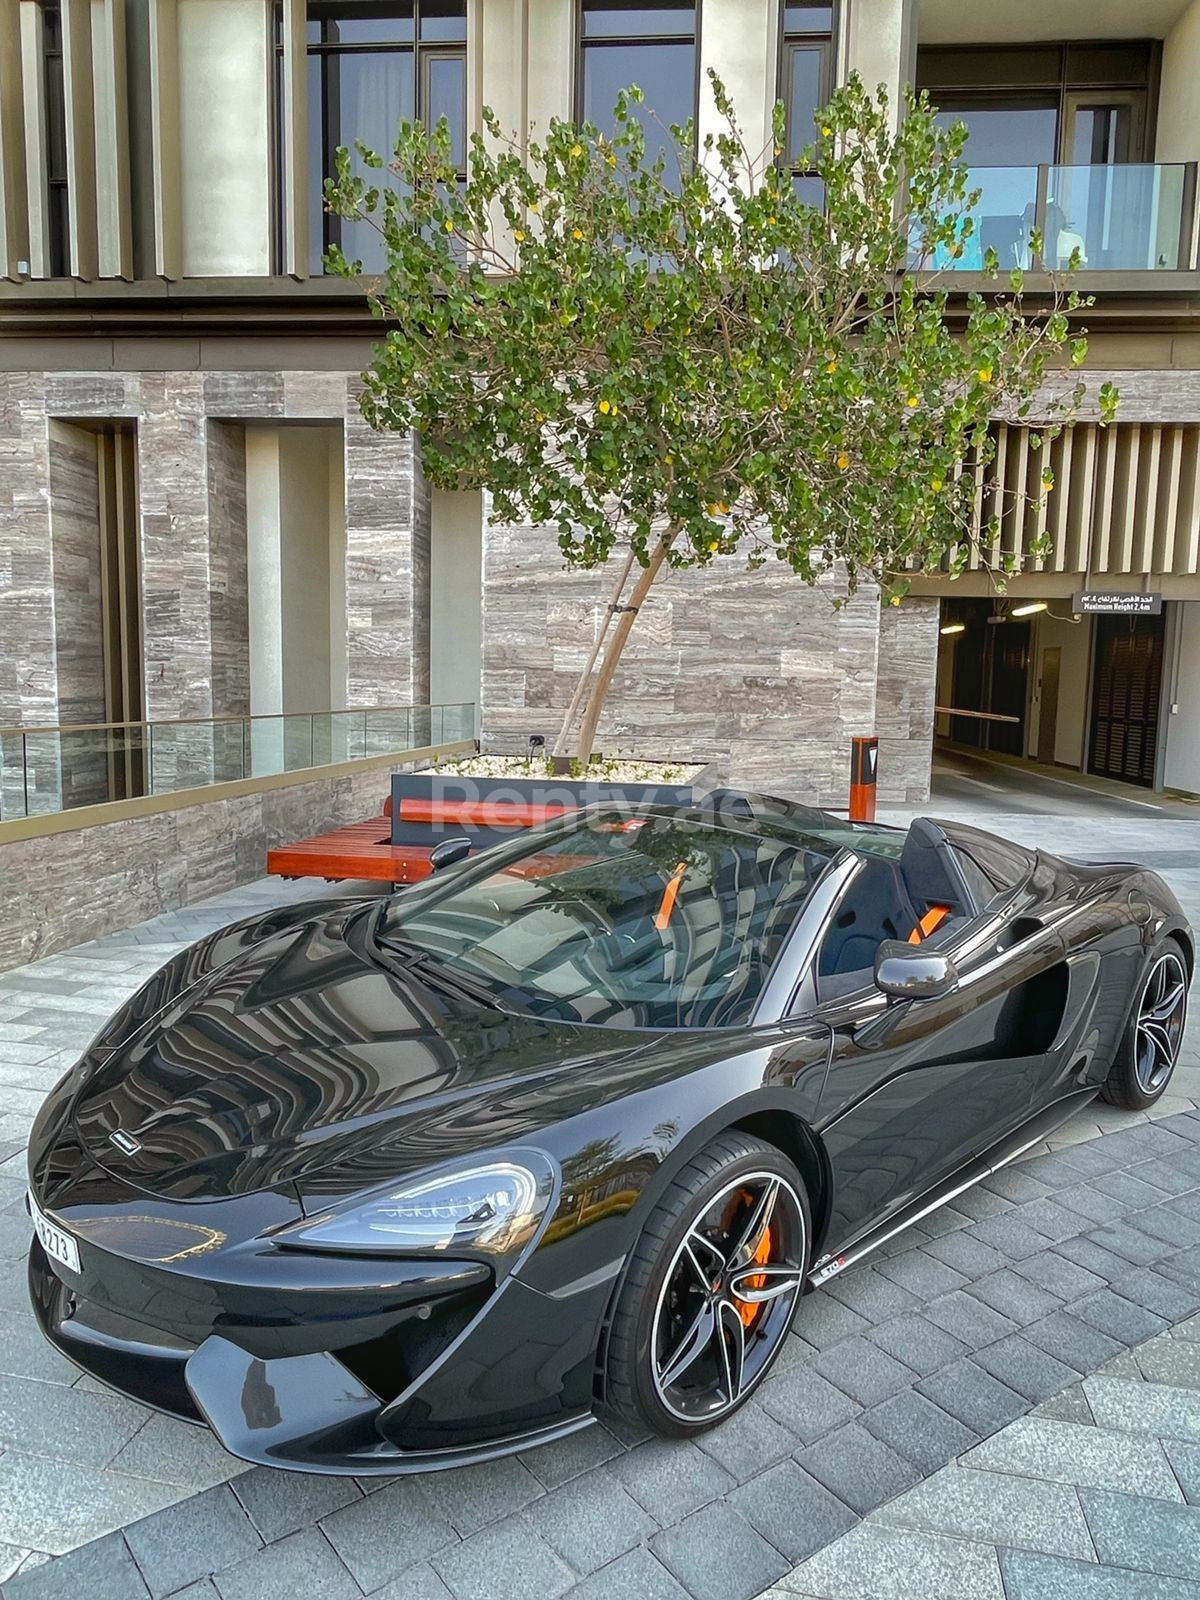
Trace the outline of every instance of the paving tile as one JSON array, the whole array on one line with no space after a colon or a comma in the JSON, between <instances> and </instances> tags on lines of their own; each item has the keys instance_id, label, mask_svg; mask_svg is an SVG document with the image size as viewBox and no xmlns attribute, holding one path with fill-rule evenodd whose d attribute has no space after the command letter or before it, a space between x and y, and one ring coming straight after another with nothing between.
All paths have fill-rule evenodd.
<instances>
[{"instance_id":1,"label":"paving tile","mask_svg":"<svg viewBox=\"0 0 1200 1600\"><path fill-rule=\"evenodd\" d=\"M423 1563L408 1570L371 1595L371 1600L452 1600L451 1592L429 1564Z\"/></svg>"},{"instance_id":2,"label":"paving tile","mask_svg":"<svg viewBox=\"0 0 1200 1600\"><path fill-rule=\"evenodd\" d=\"M870 1406L910 1386L916 1376L912 1370L866 1339L856 1337L844 1341L819 1357L816 1366L818 1372L860 1405Z\"/></svg>"},{"instance_id":3,"label":"paving tile","mask_svg":"<svg viewBox=\"0 0 1200 1600\"><path fill-rule=\"evenodd\" d=\"M1052 1190L1069 1186L1078 1182L1080 1177L1080 1172L1078 1167L1065 1160L1062 1154L1056 1152L1048 1155L1035 1156L1020 1163L1018 1169L1026 1173Z\"/></svg>"},{"instance_id":4,"label":"paving tile","mask_svg":"<svg viewBox=\"0 0 1200 1600\"><path fill-rule=\"evenodd\" d=\"M1130 1258L1104 1248L1092 1237L1081 1237L1063 1241L1054 1247L1055 1253L1083 1268L1103 1281L1101 1286L1110 1284L1114 1278L1122 1276L1129 1270Z\"/></svg>"},{"instance_id":5,"label":"paving tile","mask_svg":"<svg viewBox=\"0 0 1200 1600\"><path fill-rule=\"evenodd\" d=\"M603 1568L568 1591L567 1600L688 1600L687 1592L647 1548L640 1548L631 1551ZM386 1596L372 1596L370 1600L387 1600Z\"/></svg>"},{"instance_id":6,"label":"paving tile","mask_svg":"<svg viewBox=\"0 0 1200 1600\"><path fill-rule=\"evenodd\" d=\"M1035 1417L1076 1423L1094 1426L1094 1420L1081 1383L1069 1387L1039 1404L1029 1415Z\"/></svg>"},{"instance_id":7,"label":"paving tile","mask_svg":"<svg viewBox=\"0 0 1200 1600\"><path fill-rule=\"evenodd\" d=\"M934 1239L925 1247L932 1256L969 1278L974 1279L1004 1268L1009 1264L1008 1259L998 1250L980 1240L972 1231L957 1231Z\"/></svg>"},{"instance_id":8,"label":"paving tile","mask_svg":"<svg viewBox=\"0 0 1200 1600\"><path fill-rule=\"evenodd\" d=\"M969 1281L965 1275L948 1266L924 1249L913 1249L903 1254L879 1263L875 1270L920 1300L931 1299L961 1287Z\"/></svg>"},{"instance_id":9,"label":"paving tile","mask_svg":"<svg viewBox=\"0 0 1200 1600\"><path fill-rule=\"evenodd\" d=\"M1052 1196L1028 1203L1020 1207L1015 1214L1015 1218L1051 1242L1058 1242L1086 1231L1086 1223L1056 1196Z\"/></svg>"},{"instance_id":10,"label":"paving tile","mask_svg":"<svg viewBox=\"0 0 1200 1600\"><path fill-rule=\"evenodd\" d=\"M543 1487L527 1468L513 1456L439 1473L435 1479L415 1480L438 1516L448 1518L461 1535L467 1536L492 1522L500 1521L522 1509L544 1493Z\"/></svg>"},{"instance_id":11,"label":"paving tile","mask_svg":"<svg viewBox=\"0 0 1200 1600\"><path fill-rule=\"evenodd\" d=\"M1093 1376L1101 1375L1127 1378L1140 1382L1145 1376L1132 1352L1122 1351L1096 1368Z\"/></svg>"},{"instance_id":12,"label":"paving tile","mask_svg":"<svg viewBox=\"0 0 1200 1600\"><path fill-rule=\"evenodd\" d=\"M650 1544L653 1552L695 1600L750 1600L789 1570L790 1563L727 1503L711 1505L685 1519L682 1523L659 1534Z\"/></svg>"},{"instance_id":13,"label":"paving tile","mask_svg":"<svg viewBox=\"0 0 1200 1600\"><path fill-rule=\"evenodd\" d=\"M172 1593L177 1588L233 1564L261 1548L262 1541L229 1487L223 1485L184 1501L126 1528L125 1536L154 1600Z\"/></svg>"},{"instance_id":14,"label":"paving tile","mask_svg":"<svg viewBox=\"0 0 1200 1600\"><path fill-rule=\"evenodd\" d=\"M691 1443L653 1439L613 1460L608 1469L643 1508L662 1526L667 1526L725 1494L734 1486L734 1479L715 1460ZM770 1384L760 1394L765 1405Z\"/></svg>"},{"instance_id":15,"label":"paving tile","mask_svg":"<svg viewBox=\"0 0 1200 1600\"><path fill-rule=\"evenodd\" d=\"M918 1481L920 1474L912 1464L873 1435L859 1422L850 1422L802 1452L796 1457L801 1467L852 1509L863 1515Z\"/></svg>"},{"instance_id":16,"label":"paving tile","mask_svg":"<svg viewBox=\"0 0 1200 1600\"><path fill-rule=\"evenodd\" d=\"M801 1561L856 1525L858 1519L851 1510L793 1462L784 1462L758 1475L734 1491L728 1499L733 1508L791 1562Z\"/></svg>"},{"instance_id":17,"label":"paving tile","mask_svg":"<svg viewBox=\"0 0 1200 1600\"><path fill-rule=\"evenodd\" d=\"M877 1325L869 1334L871 1341L923 1377L967 1353L967 1347L920 1313L909 1313Z\"/></svg>"},{"instance_id":18,"label":"paving tile","mask_svg":"<svg viewBox=\"0 0 1200 1600\"><path fill-rule=\"evenodd\" d=\"M1193 1341L1162 1335L1141 1345L1132 1355L1140 1374L1150 1382L1183 1388L1200 1389L1200 1345Z\"/></svg>"},{"instance_id":19,"label":"paving tile","mask_svg":"<svg viewBox=\"0 0 1200 1600\"><path fill-rule=\"evenodd\" d=\"M658 1525L602 1466L568 1483L530 1508L526 1513L527 1520L551 1548L580 1575L586 1576L622 1555L658 1531Z\"/></svg>"},{"instance_id":20,"label":"paving tile","mask_svg":"<svg viewBox=\"0 0 1200 1600\"><path fill-rule=\"evenodd\" d=\"M1077 1315L1073 1308L1053 1313L1024 1329L1025 1337L1044 1351L1081 1372L1089 1372L1124 1351L1124 1343Z\"/></svg>"},{"instance_id":21,"label":"paving tile","mask_svg":"<svg viewBox=\"0 0 1200 1600\"><path fill-rule=\"evenodd\" d=\"M1078 1380L1078 1369L1059 1360L1017 1333L976 1352L974 1359L984 1370L1032 1403L1038 1403Z\"/></svg>"},{"instance_id":22,"label":"paving tile","mask_svg":"<svg viewBox=\"0 0 1200 1600\"><path fill-rule=\"evenodd\" d=\"M956 1291L929 1303L923 1313L937 1325L971 1349L976 1349L1015 1332L1017 1326L1015 1322L965 1291Z\"/></svg>"},{"instance_id":23,"label":"paving tile","mask_svg":"<svg viewBox=\"0 0 1200 1600\"><path fill-rule=\"evenodd\" d=\"M819 1596L827 1600L923 1600L951 1595L956 1600L1005 1600L995 1548L990 1545L866 1522L798 1567L787 1584L797 1594Z\"/></svg>"},{"instance_id":24,"label":"paving tile","mask_svg":"<svg viewBox=\"0 0 1200 1600\"><path fill-rule=\"evenodd\" d=\"M148 1591L121 1535L115 1532L44 1564L30 1569L4 1585L7 1600L63 1600L67 1597L76 1597L80 1600L146 1600Z\"/></svg>"},{"instance_id":25,"label":"paving tile","mask_svg":"<svg viewBox=\"0 0 1200 1600\"><path fill-rule=\"evenodd\" d=\"M1014 1271L1006 1268L968 1285L966 1292L1005 1316L1019 1327L1023 1327L1042 1318L1060 1307L1062 1303L1059 1297L1031 1282Z\"/></svg>"},{"instance_id":26,"label":"paving tile","mask_svg":"<svg viewBox=\"0 0 1200 1600\"><path fill-rule=\"evenodd\" d=\"M1082 1182L1067 1189L1056 1191L1055 1202L1080 1219L1087 1219L1093 1224L1109 1222L1124 1217L1130 1208L1127 1202L1102 1190L1094 1183ZM1106 1182L1118 1181L1124 1178L1125 1174L1118 1174Z\"/></svg>"},{"instance_id":27,"label":"paving tile","mask_svg":"<svg viewBox=\"0 0 1200 1600\"><path fill-rule=\"evenodd\" d=\"M1181 1215L1164 1204L1150 1206L1142 1210L1130 1212L1125 1220L1130 1227L1178 1250L1190 1247L1200 1243L1200 1220Z\"/></svg>"},{"instance_id":28,"label":"paving tile","mask_svg":"<svg viewBox=\"0 0 1200 1600\"><path fill-rule=\"evenodd\" d=\"M916 1390L983 1437L1027 1411L1028 1403L1023 1397L995 1379L972 1359L967 1357L918 1382Z\"/></svg>"},{"instance_id":29,"label":"paving tile","mask_svg":"<svg viewBox=\"0 0 1200 1600\"><path fill-rule=\"evenodd\" d=\"M1072 1486L958 1466L945 1468L874 1513L872 1521L993 1543L1020 1547L1087 1560L1092 1558L1092 1543L1076 1491Z\"/></svg>"},{"instance_id":30,"label":"paving tile","mask_svg":"<svg viewBox=\"0 0 1200 1600\"><path fill-rule=\"evenodd\" d=\"M760 1402L765 1410L806 1445L811 1443L856 1416L861 1407L818 1372L799 1367L769 1380L759 1393Z\"/></svg>"},{"instance_id":31,"label":"paving tile","mask_svg":"<svg viewBox=\"0 0 1200 1600\"><path fill-rule=\"evenodd\" d=\"M919 1304L917 1297L882 1275L874 1266L858 1268L835 1278L824 1287L830 1296L872 1324L913 1309ZM810 1337L802 1321L800 1331L804 1337Z\"/></svg>"},{"instance_id":32,"label":"paving tile","mask_svg":"<svg viewBox=\"0 0 1200 1600\"><path fill-rule=\"evenodd\" d=\"M998 1472L1008 1472L1076 1486L1108 1489L1133 1495L1180 1501L1181 1494L1161 1446L1153 1439L1137 1439L1098 1427L1025 1416L981 1443L963 1457L963 1465Z\"/></svg>"},{"instance_id":33,"label":"paving tile","mask_svg":"<svg viewBox=\"0 0 1200 1600\"><path fill-rule=\"evenodd\" d=\"M518 1457L547 1489L552 1489L585 1471L602 1464L622 1453L624 1448L603 1425L594 1425L528 1452Z\"/></svg>"},{"instance_id":34,"label":"paving tile","mask_svg":"<svg viewBox=\"0 0 1200 1600\"><path fill-rule=\"evenodd\" d=\"M920 1225L922 1231L930 1238L939 1238L969 1226L972 1219L949 1205L944 1205L922 1218Z\"/></svg>"},{"instance_id":35,"label":"paving tile","mask_svg":"<svg viewBox=\"0 0 1200 1600\"><path fill-rule=\"evenodd\" d=\"M1161 1239L1153 1237L1126 1222L1116 1222L1094 1230L1086 1236L1087 1240L1118 1257L1123 1257L1134 1265L1151 1265L1173 1253L1174 1247Z\"/></svg>"},{"instance_id":36,"label":"paving tile","mask_svg":"<svg viewBox=\"0 0 1200 1600\"><path fill-rule=\"evenodd\" d=\"M518 1518L488 1527L432 1557L432 1566L457 1600L495 1600L498 1595L520 1596L522 1600L554 1600L574 1584L574 1576L557 1555Z\"/></svg>"},{"instance_id":37,"label":"paving tile","mask_svg":"<svg viewBox=\"0 0 1200 1600\"><path fill-rule=\"evenodd\" d=\"M870 1330L871 1322L824 1291L819 1291L801 1300L797 1318L796 1332L813 1347L820 1351L826 1350L841 1340L856 1334L866 1334Z\"/></svg>"},{"instance_id":38,"label":"paving tile","mask_svg":"<svg viewBox=\"0 0 1200 1600\"><path fill-rule=\"evenodd\" d=\"M1017 1204L1041 1198L1047 1193L1047 1186L1041 1182L1031 1173L1019 1166L1009 1166L1003 1168L981 1181L977 1188L990 1191Z\"/></svg>"},{"instance_id":39,"label":"paving tile","mask_svg":"<svg viewBox=\"0 0 1200 1600\"><path fill-rule=\"evenodd\" d=\"M179 1489L48 1458L31 1457L12 1451L0 1457L0 1542L31 1547L54 1554L65 1552L153 1513L177 1498Z\"/></svg>"},{"instance_id":40,"label":"paving tile","mask_svg":"<svg viewBox=\"0 0 1200 1600\"><path fill-rule=\"evenodd\" d=\"M908 1390L887 1400L865 1412L861 1419L864 1426L897 1453L910 1461L923 1473L932 1473L977 1442L979 1435L921 1394Z\"/></svg>"},{"instance_id":41,"label":"paving tile","mask_svg":"<svg viewBox=\"0 0 1200 1600\"><path fill-rule=\"evenodd\" d=\"M956 1196L951 1203L954 1209L974 1222L986 1220L992 1217L1003 1215L1013 1210L1015 1202L991 1189L975 1186Z\"/></svg>"},{"instance_id":42,"label":"paving tile","mask_svg":"<svg viewBox=\"0 0 1200 1600\"><path fill-rule=\"evenodd\" d=\"M1176 1282L1155 1268L1133 1268L1129 1273L1114 1281L1112 1291L1172 1323L1200 1311L1200 1291Z\"/></svg>"},{"instance_id":43,"label":"paving tile","mask_svg":"<svg viewBox=\"0 0 1200 1600\"><path fill-rule=\"evenodd\" d=\"M1001 1550L999 1556L1007 1600L1200 1600L1200 1586L1186 1581L1157 1578L1149 1574L1100 1568L1094 1563L1087 1563L1025 1551Z\"/></svg>"},{"instance_id":44,"label":"paving tile","mask_svg":"<svg viewBox=\"0 0 1200 1600\"><path fill-rule=\"evenodd\" d=\"M1149 1571L1166 1576L1200 1580L1200 1508L1086 1488L1079 1494L1101 1564Z\"/></svg>"},{"instance_id":45,"label":"paving tile","mask_svg":"<svg viewBox=\"0 0 1200 1600\"><path fill-rule=\"evenodd\" d=\"M56 1350L43 1335L29 1311L23 1308L19 1310L0 1311L0 1373L70 1386L79 1377L79 1370ZM28 1296L23 1282L19 1287Z\"/></svg>"},{"instance_id":46,"label":"paving tile","mask_svg":"<svg viewBox=\"0 0 1200 1600\"><path fill-rule=\"evenodd\" d=\"M458 1539L448 1519L434 1510L429 1495L412 1479L400 1479L321 1518L320 1527L356 1580L369 1593L403 1571L407 1567L428 1559Z\"/></svg>"},{"instance_id":47,"label":"paving tile","mask_svg":"<svg viewBox=\"0 0 1200 1600\"><path fill-rule=\"evenodd\" d=\"M796 1435L772 1418L758 1401L752 1399L721 1425L699 1436L696 1442L699 1448L718 1462L736 1481L741 1482L759 1473L767 1466L792 1454L797 1444Z\"/></svg>"},{"instance_id":48,"label":"paving tile","mask_svg":"<svg viewBox=\"0 0 1200 1600\"><path fill-rule=\"evenodd\" d=\"M148 1419L150 1412L132 1401L110 1394L100 1395L83 1392L63 1385L10 1376L0 1376L0 1448L57 1456L79 1465L106 1466Z\"/></svg>"},{"instance_id":49,"label":"paving tile","mask_svg":"<svg viewBox=\"0 0 1200 1600\"><path fill-rule=\"evenodd\" d=\"M211 1431L159 1414L152 1414L132 1438L111 1460L112 1470L188 1488L206 1488L246 1472L246 1463L226 1452Z\"/></svg>"},{"instance_id":50,"label":"paving tile","mask_svg":"<svg viewBox=\"0 0 1200 1600\"><path fill-rule=\"evenodd\" d=\"M975 1225L971 1231L976 1239L996 1250L1009 1261L1017 1261L1046 1249L1048 1238L1022 1220L1020 1208L1002 1216L993 1217Z\"/></svg>"},{"instance_id":51,"label":"paving tile","mask_svg":"<svg viewBox=\"0 0 1200 1600\"><path fill-rule=\"evenodd\" d=\"M1097 1423L1101 1427L1164 1438L1200 1440L1200 1393L1162 1385L1101 1376L1085 1379L1084 1388Z\"/></svg>"},{"instance_id":52,"label":"paving tile","mask_svg":"<svg viewBox=\"0 0 1200 1600\"><path fill-rule=\"evenodd\" d=\"M1068 1302L1103 1288L1110 1280L1089 1270L1051 1249L1014 1264L1011 1270L1042 1288Z\"/></svg>"},{"instance_id":53,"label":"paving tile","mask_svg":"<svg viewBox=\"0 0 1200 1600\"><path fill-rule=\"evenodd\" d=\"M1107 1149L1099 1139L1081 1146L1074 1146L1063 1153L1063 1160L1083 1176L1092 1179L1099 1178L1129 1164L1128 1158L1123 1150L1118 1149L1119 1141L1109 1140Z\"/></svg>"},{"instance_id":54,"label":"paving tile","mask_svg":"<svg viewBox=\"0 0 1200 1600\"><path fill-rule=\"evenodd\" d=\"M242 1474L231 1486L263 1539L269 1543L303 1527L362 1497L362 1491L351 1477L287 1472L264 1468L257 1468Z\"/></svg>"},{"instance_id":55,"label":"paving tile","mask_svg":"<svg viewBox=\"0 0 1200 1600\"><path fill-rule=\"evenodd\" d=\"M216 1574L213 1581L222 1600L281 1600L285 1597L308 1592L324 1600L361 1600L359 1587L318 1529L313 1527L289 1535L246 1559Z\"/></svg>"},{"instance_id":56,"label":"paving tile","mask_svg":"<svg viewBox=\"0 0 1200 1600\"><path fill-rule=\"evenodd\" d=\"M1164 1442L1163 1447L1185 1498L1189 1504L1200 1505L1200 1444L1170 1440Z\"/></svg>"},{"instance_id":57,"label":"paving tile","mask_svg":"<svg viewBox=\"0 0 1200 1600\"><path fill-rule=\"evenodd\" d=\"M1107 1289L1078 1301L1070 1307L1072 1315L1085 1321L1124 1345L1131 1346L1152 1338L1166 1327L1166 1320Z\"/></svg>"}]
</instances>

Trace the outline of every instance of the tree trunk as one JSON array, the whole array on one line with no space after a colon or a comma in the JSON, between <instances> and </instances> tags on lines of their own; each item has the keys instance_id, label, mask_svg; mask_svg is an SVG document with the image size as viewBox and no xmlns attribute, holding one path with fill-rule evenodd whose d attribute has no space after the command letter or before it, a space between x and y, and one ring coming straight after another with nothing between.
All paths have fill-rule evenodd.
<instances>
[{"instance_id":1,"label":"tree trunk","mask_svg":"<svg viewBox=\"0 0 1200 1600\"><path fill-rule=\"evenodd\" d=\"M611 633L598 671L591 686L576 746L577 759L585 766L591 756L598 723L618 664L638 613L663 565L669 550L679 532L679 524L672 524L664 532L649 558L648 564L640 573L631 592L629 602L620 608L615 629Z\"/></svg>"},{"instance_id":2,"label":"tree trunk","mask_svg":"<svg viewBox=\"0 0 1200 1600\"><path fill-rule=\"evenodd\" d=\"M552 750L553 757L566 757L572 726L586 695L598 659L634 561L634 553L631 549L622 567L602 617L600 626L587 661L579 677Z\"/></svg>"}]
</instances>

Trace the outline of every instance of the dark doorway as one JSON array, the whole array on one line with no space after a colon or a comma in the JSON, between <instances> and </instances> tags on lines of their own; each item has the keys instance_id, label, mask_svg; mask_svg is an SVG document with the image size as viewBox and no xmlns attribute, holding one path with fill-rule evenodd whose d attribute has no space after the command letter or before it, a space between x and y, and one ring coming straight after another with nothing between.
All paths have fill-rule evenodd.
<instances>
[{"instance_id":1,"label":"dark doorway","mask_svg":"<svg viewBox=\"0 0 1200 1600\"><path fill-rule=\"evenodd\" d=\"M1024 756L1030 644L1030 624L1012 619L987 599L953 600L943 607L943 626L952 630L942 638L942 648L953 653L948 675L952 709L962 714L949 717L949 738L955 743L1014 756Z\"/></svg>"},{"instance_id":2,"label":"dark doorway","mask_svg":"<svg viewBox=\"0 0 1200 1600\"><path fill-rule=\"evenodd\" d=\"M1154 782L1163 661L1164 619L1161 615L1138 617L1099 617L1096 622L1091 729L1088 769L1092 774L1150 787Z\"/></svg>"},{"instance_id":3,"label":"dark doorway","mask_svg":"<svg viewBox=\"0 0 1200 1600\"><path fill-rule=\"evenodd\" d=\"M1059 646L1043 648L1041 656L1041 670L1039 688L1039 712L1037 754L1038 762L1049 765L1054 764L1056 758L1058 705L1062 650Z\"/></svg>"}]
</instances>

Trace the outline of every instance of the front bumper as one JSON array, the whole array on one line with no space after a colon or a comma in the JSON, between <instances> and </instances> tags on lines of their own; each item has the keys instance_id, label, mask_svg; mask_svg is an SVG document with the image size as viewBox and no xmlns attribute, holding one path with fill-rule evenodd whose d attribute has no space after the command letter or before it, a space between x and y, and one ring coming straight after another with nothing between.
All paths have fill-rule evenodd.
<instances>
[{"instance_id":1,"label":"front bumper","mask_svg":"<svg viewBox=\"0 0 1200 1600\"><path fill-rule=\"evenodd\" d=\"M287 1267L310 1275L306 1287L218 1282L133 1261L80 1240L80 1275L52 1263L35 1238L29 1261L30 1294L39 1323L50 1342L83 1370L137 1400L184 1419L209 1425L228 1451L251 1462L323 1473L393 1474L456 1466L520 1450L577 1430L591 1422L596 1338L612 1284L591 1284L563 1296L546 1295L511 1277L498 1286L480 1263L292 1258ZM323 1275L345 1279L348 1272L363 1280L356 1286L321 1282Z\"/></svg>"}]
</instances>

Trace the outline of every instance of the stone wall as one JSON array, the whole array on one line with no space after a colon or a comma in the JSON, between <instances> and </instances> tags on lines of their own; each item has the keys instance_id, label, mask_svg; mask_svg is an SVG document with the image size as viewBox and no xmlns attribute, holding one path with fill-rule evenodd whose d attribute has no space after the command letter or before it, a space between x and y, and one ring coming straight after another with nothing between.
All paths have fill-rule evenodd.
<instances>
[{"instance_id":1,"label":"stone wall","mask_svg":"<svg viewBox=\"0 0 1200 1600\"><path fill-rule=\"evenodd\" d=\"M0 845L0 971L201 900L264 875L268 848L381 813L390 785L390 769L381 767L358 774L321 778L256 794L189 806L173 811Z\"/></svg>"},{"instance_id":2,"label":"stone wall","mask_svg":"<svg viewBox=\"0 0 1200 1600\"><path fill-rule=\"evenodd\" d=\"M887 763L881 760L880 799L921 801L927 794L937 631L924 615L929 602L917 602L921 625L908 625L906 604L881 619L878 592L869 587L848 598L844 581L834 573L811 590L781 565L751 572L738 559L724 558L705 570L672 572L662 579L638 617L601 722L599 749L715 760L729 783L791 794L817 804L846 805L851 736L877 732L888 737ZM485 533L482 706L484 742L516 751L532 733L554 736L608 598L614 575L564 570L551 530L525 525L490 524Z\"/></svg>"}]
</instances>

